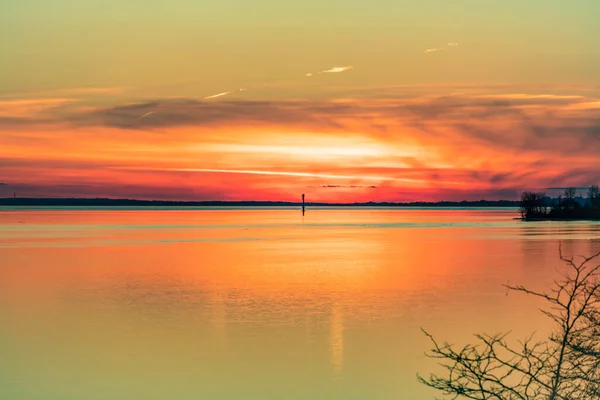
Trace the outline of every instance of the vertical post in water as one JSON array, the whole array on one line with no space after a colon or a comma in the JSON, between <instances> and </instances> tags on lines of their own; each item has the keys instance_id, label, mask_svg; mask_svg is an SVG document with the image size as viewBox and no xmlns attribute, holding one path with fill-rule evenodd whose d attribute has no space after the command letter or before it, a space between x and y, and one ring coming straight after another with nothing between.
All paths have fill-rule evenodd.
<instances>
[{"instance_id":1,"label":"vertical post in water","mask_svg":"<svg viewBox=\"0 0 600 400\"><path fill-rule=\"evenodd\" d=\"M305 194L302 194L302 214L304 217L305 211Z\"/></svg>"}]
</instances>

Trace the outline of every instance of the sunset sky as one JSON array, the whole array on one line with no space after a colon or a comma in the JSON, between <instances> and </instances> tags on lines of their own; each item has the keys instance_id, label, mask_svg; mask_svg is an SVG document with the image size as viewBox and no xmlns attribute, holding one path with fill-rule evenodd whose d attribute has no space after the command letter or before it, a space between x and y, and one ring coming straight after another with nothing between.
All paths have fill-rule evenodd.
<instances>
[{"instance_id":1,"label":"sunset sky","mask_svg":"<svg viewBox=\"0 0 600 400\"><path fill-rule=\"evenodd\" d=\"M248 0L199 1L195 0L4 0L0 6L0 196L41 197L102 197L186 200L296 200L305 192L309 201L411 201L517 199L521 190L571 186L583 187L600 183L600 0L517 0L410 0L306 0L302 1Z\"/></svg>"}]
</instances>

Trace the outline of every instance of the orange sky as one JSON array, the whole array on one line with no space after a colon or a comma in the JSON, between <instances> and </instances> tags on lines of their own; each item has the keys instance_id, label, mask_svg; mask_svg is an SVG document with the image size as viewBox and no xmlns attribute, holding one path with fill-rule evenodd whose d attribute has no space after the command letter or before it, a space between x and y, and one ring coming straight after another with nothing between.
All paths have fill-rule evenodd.
<instances>
[{"instance_id":1,"label":"orange sky","mask_svg":"<svg viewBox=\"0 0 600 400\"><path fill-rule=\"evenodd\" d=\"M374 0L367 7L339 0L288 2L231 0L222 2L111 0L100 2L90 0L70 1L7 0L0 19L0 48L0 196L73 196L187 200L298 200L303 192L309 201L386 201L516 199L522 190L597 184L600 143L600 69L598 1L561 2L509 0L500 2L428 0L418 2Z\"/></svg>"},{"instance_id":2,"label":"orange sky","mask_svg":"<svg viewBox=\"0 0 600 400\"><path fill-rule=\"evenodd\" d=\"M127 89L64 91L60 97L41 96L0 101L0 122L3 131L0 146L3 196L17 191L20 196L96 196L190 200L297 200L302 192L314 201L391 201L485 199L514 199L522 189L540 189L553 186L584 186L598 182L597 160L600 140L598 92L582 87L439 86L373 88L317 99L261 98L261 90L237 92L210 99L173 98L121 101L128 96Z\"/></svg>"}]
</instances>

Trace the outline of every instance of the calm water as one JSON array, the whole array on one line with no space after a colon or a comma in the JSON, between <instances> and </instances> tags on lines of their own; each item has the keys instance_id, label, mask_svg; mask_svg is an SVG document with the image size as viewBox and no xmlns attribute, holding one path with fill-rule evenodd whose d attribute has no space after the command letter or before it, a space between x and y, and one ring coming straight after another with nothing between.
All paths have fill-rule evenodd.
<instances>
[{"instance_id":1,"label":"calm water","mask_svg":"<svg viewBox=\"0 0 600 400\"><path fill-rule=\"evenodd\" d=\"M542 289L552 281L558 268L559 241L566 253L588 255L600 247L600 224L587 222L525 223L513 220L515 210L389 209L309 209L303 218L297 209L158 210L124 209L75 210L62 208L32 210L0 208L0 398L9 400L166 399L432 399L435 393L417 383L415 375L436 370L435 363L422 355L429 348L420 327L454 343L467 343L475 332L513 331L515 339L536 330L543 333L549 326L536 309L540 304L515 293L506 294L502 284L509 282Z\"/></svg>"}]
</instances>

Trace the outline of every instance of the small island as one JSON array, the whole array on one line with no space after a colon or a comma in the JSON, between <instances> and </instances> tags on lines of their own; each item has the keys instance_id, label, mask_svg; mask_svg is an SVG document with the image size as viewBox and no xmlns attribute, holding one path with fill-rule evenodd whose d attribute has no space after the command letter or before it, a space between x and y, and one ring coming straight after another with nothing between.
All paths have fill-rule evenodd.
<instances>
[{"instance_id":1,"label":"small island","mask_svg":"<svg viewBox=\"0 0 600 400\"><path fill-rule=\"evenodd\" d=\"M537 193L526 191L522 193L519 208L522 220L531 221L558 220L600 220L600 190L596 184L588 188L587 197L576 196L576 189L572 187L564 189L563 195L553 198L549 197L542 193Z\"/></svg>"}]
</instances>

